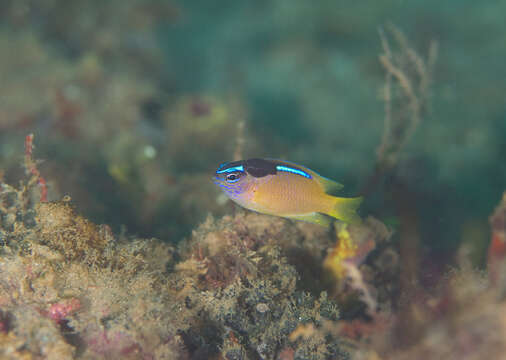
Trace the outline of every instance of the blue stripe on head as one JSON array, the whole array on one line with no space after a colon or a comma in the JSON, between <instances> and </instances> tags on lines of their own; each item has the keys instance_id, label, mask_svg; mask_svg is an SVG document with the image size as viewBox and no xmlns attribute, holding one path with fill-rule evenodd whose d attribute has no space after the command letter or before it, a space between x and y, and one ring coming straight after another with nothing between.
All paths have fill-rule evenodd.
<instances>
[{"instance_id":1,"label":"blue stripe on head","mask_svg":"<svg viewBox=\"0 0 506 360\"><path fill-rule=\"evenodd\" d=\"M311 179L312 177L310 174L302 170L294 168L287 166L281 165L277 165L276 168L277 171L282 171L291 173L295 174Z\"/></svg>"},{"instance_id":2,"label":"blue stripe on head","mask_svg":"<svg viewBox=\"0 0 506 360\"><path fill-rule=\"evenodd\" d=\"M236 166L221 170L219 168L216 172L216 174L227 173L241 171L239 172L244 172L244 168L243 165L238 165L240 166Z\"/></svg>"}]
</instances>

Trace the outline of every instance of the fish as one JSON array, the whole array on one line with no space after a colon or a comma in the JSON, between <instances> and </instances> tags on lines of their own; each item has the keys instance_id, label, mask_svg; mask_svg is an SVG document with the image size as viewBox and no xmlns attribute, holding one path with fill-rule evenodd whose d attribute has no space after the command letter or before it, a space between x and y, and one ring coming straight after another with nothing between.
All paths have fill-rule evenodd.
<instances>
[{"instance_id":1,"label":"fish","mask_svg":"<svg viewBox=\"0 0 506 360\"><path fill-rule=\"evenodd\" d=\"M213 180L230 199L244 208L261 213L328 226L337 219L347 223L356 223L362 221L356 212L362 201L362 197L345 198L336 196L344 185L324 177L306 167L282 160L254 158L253 159L234 161L222 163L215 172Z\"/></svg>"}]
</instances>

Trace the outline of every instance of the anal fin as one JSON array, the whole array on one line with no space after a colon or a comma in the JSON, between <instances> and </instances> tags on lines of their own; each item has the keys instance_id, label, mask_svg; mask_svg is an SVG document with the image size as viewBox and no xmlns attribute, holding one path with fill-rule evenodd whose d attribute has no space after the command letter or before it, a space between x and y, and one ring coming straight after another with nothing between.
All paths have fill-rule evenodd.
<instances>
[{"instance_id":1,"label":"anal fin","mask_svg":"<svg viewBox=\"0 0 506 360\"><path fill-rule=\"evenodd\" d=\"M303 214L285 216L285 217L290 219L303 221L316 224L323 226L327 226L331 225L334 221L335 220L331 217L322 213L314 212L313 213Z\"/></svg>"}]
</instances>

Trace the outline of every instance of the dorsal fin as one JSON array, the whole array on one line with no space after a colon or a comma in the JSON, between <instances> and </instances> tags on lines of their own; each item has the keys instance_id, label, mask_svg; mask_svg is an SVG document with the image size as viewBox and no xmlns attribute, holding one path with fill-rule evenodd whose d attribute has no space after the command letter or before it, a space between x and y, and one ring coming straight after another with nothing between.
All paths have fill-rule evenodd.
<instances>
[{"instance_id":1,"label":"dorsal fin","mask_svg":"<svg viewBox=\"0 0 506 360\"><path fill-rule=\"evenodd\" d=\"M322 176L315 177L319 182L323 188L325 193L329 195L337 195L339 192L344 186L344 185L329 179Z\"/></svg>"}]
</instances>

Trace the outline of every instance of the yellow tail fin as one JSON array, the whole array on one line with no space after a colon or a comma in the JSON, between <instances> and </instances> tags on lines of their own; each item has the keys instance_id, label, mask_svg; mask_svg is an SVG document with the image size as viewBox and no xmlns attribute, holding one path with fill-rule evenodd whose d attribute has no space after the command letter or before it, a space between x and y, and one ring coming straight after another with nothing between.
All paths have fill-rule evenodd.
<instances>
[{"instance_id":1,"label":"yellow tail fin","mask_svg":"<svg viewBox=\"0 0 506 360\"><path fill-rule=\"evenodd\" d=\"M363 200L363 197L349 198L344 198L334 197L334 206L328 214L329 215L343 221L347 223L357 223L361 222L361 218L356 211L360 205Z\"/></svg>"}]
</instances>

